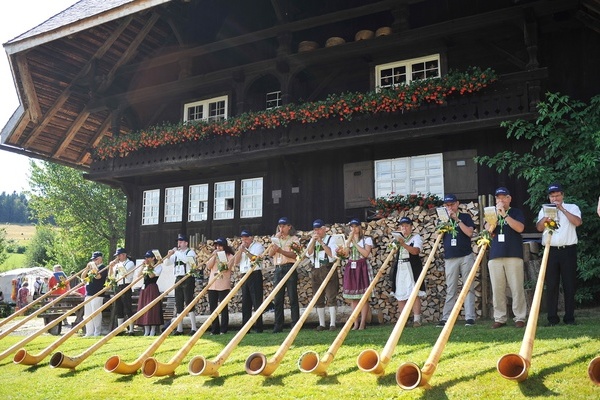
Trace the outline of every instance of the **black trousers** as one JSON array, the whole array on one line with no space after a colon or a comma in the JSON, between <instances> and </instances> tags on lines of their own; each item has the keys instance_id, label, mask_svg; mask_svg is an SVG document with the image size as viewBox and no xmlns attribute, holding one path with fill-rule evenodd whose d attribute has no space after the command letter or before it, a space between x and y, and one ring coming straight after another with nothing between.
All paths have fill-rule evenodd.
<instances>
[{"instance_id":1,"label":"black trousers","mask_svg":"<svg viewBox=\"0 0 600 400\"><path fill-rule=\"evenodd\" d=\"M284 299L285 291L287 290L291 313L291 321L292 327L299 319L299 310L298 291L297 287L298 277L297 270L295 270L278 293L275 295L274 304L275 313L274 318L274 330L280 330L283 328L284 320ZM276 267L274 275L274 287L278 284L288 272L293 265L293 262Z\"/></svg>"},{"instance_id":2,"label":"black trousers","mask_svg":"<svg viewBox=\"0 0 600 400\"><path fill-rule=\"evenodd\" d=\"M195 281L194 277L189 277L185 282L178 286L175 290L175 294L176 310L177 314L181 313L184 309L186 305L190 304L194 297ZM177 276L175 282L177 282L185 277L185 276Z\"/></svg>"},{"instance_id":3,"label":"black trousers","mask_svg":"<svg viewBox=\"0 0 600 400\"><path fill-rule=\"evenodd\" d=\"M252 317L252 310L256 311L261 305L263 301L263 278L261 270L254 270L248 278L242 287L242 321L244 325ZM263 319L261 314L254 325L255 332L263 332Z\"/></svg>"},{"instance_id":4,"label":"black trousers","mask_svg":"<svg viewBox=\"0 0 600 400\"><path fill-rule=\"evenodd\" d=\"M211 326L211 334L227 333L228 330L229 318L228 306L225 306L220 314L220 322L219 317L215 318ZM210 310L211 314L217 308L219 303L230 293L230 289L226 290L208 290L208 297Z\"/></svg>"},{"instance_id":5,"label":"black trousers","mask_svg":"<svg viewBox=\"0 0 600 400\"><path fill-rule=\"evenodd\" d=\"M561 320L558 315L558 308L559 286L561 282L563 287L565 304L565 313L563 319L564 323L574 322L575 299L575 295L577 279L577 246L574 245L566 247L551 247L549 254L547 268L545 277L546 293L546 304L548 312L547 320L551 323L557 323Z\"/></svg>"},{"instance_id":6,"label":"black trousers","mask_svg":"<svg viewBox=\"0 0 600 400\"><path fill-rule=\"evenodd\" d=\"M133 315L132 308L132 290L127 290L116 300L115 305L115 311L117 318L131 317ZM119 294L128 284L119 284L118 287Z\"/></svg>"}]
</instances>

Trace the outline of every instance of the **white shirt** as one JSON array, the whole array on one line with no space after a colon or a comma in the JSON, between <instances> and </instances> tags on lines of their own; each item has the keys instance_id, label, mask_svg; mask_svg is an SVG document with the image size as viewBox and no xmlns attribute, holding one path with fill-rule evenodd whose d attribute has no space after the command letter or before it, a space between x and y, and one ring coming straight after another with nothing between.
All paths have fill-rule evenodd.
<instances>
[{"instance_id":1,"label":"white shirt","mask_svg":"<svg viewBox=\"0 0 600 400\"><path fill-rule=\"evenodd\" d=\"M418 234L413 234L406 240L406 244L412 247L414 247L419 248L421 252L423 248L422 240L422 237ZM406 248L400 246L399 249L399 258L400 260L409 258L410 254Z\"/></svg>"},{"instance_id":2,"label":"white shirt","mask_svg":"<svg viewBox=\"0 0 600 400\"><path fill-rule=\"evenodd\" d=\"M117 263L115 267L115 271L114 276L117 281L119 285L132 283L134 273L130 273L135 269L135 263L129 259L126 259L125 261Z\"/></svg>"},{"instance_id":3,"label":"white shirt","mask_svg":"<svg viewBox=\"0 0 600 400\"><path fill-rule=\"evenodd\" d=\"M193 249L188 248L185 250L176 250L174 254L163 262L167 266L175 264L174 265L173 271L175 276L183 276L190 272L196 265L196 254Z\"/></svg>"},{"instance_id":4,"label":"white shirt","mask_svg":"<svg viewBox=\"0 0 600 400\"><path fill-rule=\"evenodd\" d=\"M317 247L318 243L315 243L315 247L314 247L312 252L306 254L308 259L309 259L315 268L320 268L321 262L319 261L325 261L325 263L333 263L337 257L335 256L337 247L335 241L332 241L330 235L325 235L322 241L326 245L331 249L331 257L326 254L325 250L321 247L316 255L314 250L318 248Z\"/></svg>"},{"instance_id":5,"label":"white shirt","mask_svg":"<svg viewBox=\"0 0 600 400\"><path fill-rule=\"evenodd\" d=\"M251 261L246 252L244 251L242 254L240 262L240 273L244 274L250 270L251 266ZM253 242L247 250L252 254L258 256L262 255L264 251L263 245L257 242ZM261 270L262 263L258 263L255 270Z\"/></svg>"},{"instance_id":6,"label":"white shirt","mask_svg":"<svg viewBox=\"0 0 600 400\"><path fill-rule=\"evenodd\" d=\"M573 245L578 243L578 238L576 232L576 226L571 223L563 212L557 209L558 215L558 224L561 226L552 234L550 246L566 246ZM569 213L581 218L581 212L578 206L574 204L563 203L563 206ZM546 243L548 232L548 230L544 230L542 240L544 245ZM538 222L544 217L543 208L538 212Z\"/></svg>"}]
</instances>

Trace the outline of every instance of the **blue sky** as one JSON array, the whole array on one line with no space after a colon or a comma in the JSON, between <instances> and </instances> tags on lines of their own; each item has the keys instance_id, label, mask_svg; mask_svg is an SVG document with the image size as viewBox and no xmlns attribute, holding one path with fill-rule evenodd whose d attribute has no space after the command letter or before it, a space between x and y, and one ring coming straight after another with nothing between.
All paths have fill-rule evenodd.
<instances>
[{"instance_id":1,"label":"blue sky","mask_svg":"<svg viewBox=\"0 0 600 400\"><path fill-rule=\"evenodd\" d=\"M23 33L77 2L77 0L19 0L10 3L10 7L4 6L0 18L0 41L4 43ZM29 188L28 184L29 158L5 151L0 150L0 192L12 193L14 191L20 192ZM2 129L19 104L5 50L0 57L0 125Z\"/></svg>"}]
</instances>

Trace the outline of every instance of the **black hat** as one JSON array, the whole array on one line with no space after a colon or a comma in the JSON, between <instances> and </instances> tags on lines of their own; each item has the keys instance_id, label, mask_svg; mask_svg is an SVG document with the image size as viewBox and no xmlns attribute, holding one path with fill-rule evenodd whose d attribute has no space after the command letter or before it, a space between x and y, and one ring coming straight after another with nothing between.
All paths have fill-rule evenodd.
<instances>
[{"instance_id":1,"label":"black hat","mask_svg":"<svg viewBox=\"0 0 600 400\"><path fill-rule=\"evenodd\" d=\"M402 224L412 224L412 220L408 217L404 216L405 217L402 217L399 221L400 226Z\"/></svg>"},{"instance_id":2,"label":"black hat","mask_svg":"<svg viewBox=\"0 0 600 400\"><path fill-rule=\"evenodd\" d=\"M289 219L286 217L281 217L278 221L278 225L290 225Z\"/></svg>"},{"instance_id":3,"label":"black hat","mask_svg":"<svg viewBox=\"0 0 600 400\"><path fill-rule=\"evenodd\" d=\"M92 261L100 257L103 257L103 254L101 252L97 251L93 252L91 257L89 261Z\"/></svg>"},{"instance_id":4,"label":"black hat","mask_svg":"<svg viewBox=\"0 0 600 400\"><path fill-rule=\"evenodd\" d=\"M144 255L144 258L148 258L155 257L154 252L153 254L152 250L148 250Z\"/></svg>"},{"instance_id":5,"label":"black hat","mask_svg":"<svg viewBox=\"0 0 600 400\"><path fill-rule=\"evenodd\" d=\"M509 196L510 194L509 190L507 188L503 187L498 187L495 192L495 196L504 195Z\"/></svg>"},{"instance_id":6,"label":"black hat","mask_svg":"<svg viewBox=\"0 0 600 400\"><path fill-rule=\"evenodd\" d=\"M452 194L446 194L444 198L443 199L443 203L453 203L457 201L457 199L456 195Z\"/></svg>"},{"instance_id":7,"label":"black hat","mask_svg":"<svg viewBox=\"0 0 600 400\"><path fill-rule=\"evenodd\" d=\"M548 188L548 194L555 192L564 192L560 183L552 183Z\"/></svg>"},{"instance_id":8,"label":"black hat","mask_svg":"<svg viewBox=\"0 0 600 400\"><path fill-rule=\"evenodd\" d=\"M219 237L221 238L217 238L214 242L214 245L218 245L225 246L227 245L227 240L225 238Z\"/></svg>"},{"instance_id":9,"label":"black hat","mask_svg":"<svg viewBox=\"0 0 600 400\"><path fill-rule=\"evenodd\" d=\"M188 237L184 234L179 234L177 240L178 241L183 241L188 242Z\"/></svg>"},{"instance_id":10,"label":"black hat","mask_svg":"<svg viewBox=\"0 0 600 400\"><path fill-rule=\"evenodd\" d=\"M358 219L354 218L350 220L347 225L353 226L351 225L356 225L360 226L361 224L361 223Z\"/></svg>"},{"instance_id":11,"label":"black hat","mask_svg":"<svg viewBox=\"0 0 600 400\"><path fill-rule=\"evenodd\" d=\"M322 219L316 219L313 223L313 228L320 228L326 225Z\"/></svg>"},{"instance_id":12,"label":"black hat","mask_svg":"<svg viewBox=\"0 0 600 400\"><path fill-rule=\"evenodd\" d=\"M121 254L127 254L127 252L125 248L117 248L116 253L112 256L117 256Z\"/></svg>"},{"instance_id":13,"label":"black hat","mask_svg":"<svg viewBox=\"0 0 600 400\"><path fill-rule=\"evenodd\" d=\"M253 236L251 232L248 230L242 230L240 236L243 237L249 237Z\"/></svg>"}]
</instances>

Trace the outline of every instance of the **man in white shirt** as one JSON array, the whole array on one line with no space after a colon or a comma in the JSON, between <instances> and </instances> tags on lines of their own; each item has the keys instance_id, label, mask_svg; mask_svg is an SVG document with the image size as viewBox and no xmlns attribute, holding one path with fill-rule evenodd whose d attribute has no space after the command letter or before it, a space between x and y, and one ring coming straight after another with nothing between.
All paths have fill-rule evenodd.
<instances>
[{"instance_id":1,"label":"man in white shirt","mask_svg":"<svg viewBox=\"0 0 600 400\"><path fill-rule=\"evenodd\" d=\"M252 316L252 310L256 311L261 305L263 301L263 286L262 261L256 262L256 266L252 272L249 271L252 267L252 256L261 256L264 251L263 245L254 241L253 235L247 230L243 230L240 235L241 237L241 243L236 252L233 259L233 265L239 265L239 269L241 276L247 273L251 274L242 287L242 322L244 326ZM263 319L261 315L257 320L253 327L256 333L263 333Z\"/></svg>"},{"instance_id":2,"label":"man in white shirt","mask_svg":"<svg viewBox=\"0 0 600 400\"><path fill-rule=\"evenodd\" d=\"M174 265L173 271L175 276L175 282L185 278L192 270L196 268L196 252L188 247L188 240L187 236L183 234L179 234L177 240L177 247L169 250L165 257L164 266ZM180 314L189 303L194 299L195 279L190 277L182 284L175 289L176 315ZM190 310L189 315L191 327L190 335L193 335L197 329L195 312ZM183 322L180 322L176 330L172 334L175 336L183 334Z\"/></svg>"},{"instance_id":3,"label":"man in white shirt","mask_svg":"<svg viewBox=\"0 0 600 400\"><path fill-rule=\"evenodd\" d=\"M311 277L312 290L314 294L320 288L333 265L336 257L336 246L335 242L326 232L327 229L323 220L318 219L313 222L313 239L310 243L307 249L307 257L312 262ZM336 330L336 311L337 297L339 290L339 281L338 274L334 273L317 302L315 306L319 320L319 324L316 331L322 331L326 329L325 316L325 306L329 307L330 319L329 330Z\"/></svg>"},{"instance_id":4,"label":"man in white shirt","mask_svg":"<svg viewBox=\"0 0 600 400\"><path fill-rule=\"evenodd\" d=\"M122 291L132 282L135 268L135 263L129 258L126 249L122 248L118 248L113 256L116 257L109 265L109 275L115 278L117 282L117 294ZM132 306L132 292L130 288L118 298L114 304L116 317L117 317L117 325L119 326L123 324L125 320L125 316L130 317L133 315ZM129 335L133 335L134 331L134 325L130 323L128 333Z\"/></svg>"},{"instance_id":5,"label":"man in white shirt","mask_svg":"<svg viewBox=\"0 0 600 400\"><path fill-rule=\"evenodd\" d=\"M564 293L565 307L564 323L568 325L575 325L574 311L575 307L575 296L577 272L577 245L578 241L576 228L582 224L581 211L577 205L564 203L564 193L561 184L555 183L550 185L548 189L549 201L557 207L557 221L559 228L552 233L545 279L548 316L548 326L555 326L561 321L558 315L558 304L559 284L562 280ZM545 228L545 224L550 219L544 215L543 206L538 215L537 230L543 233L543 243L546 243L548 232Z\"/></svg>"}]
</instances>

